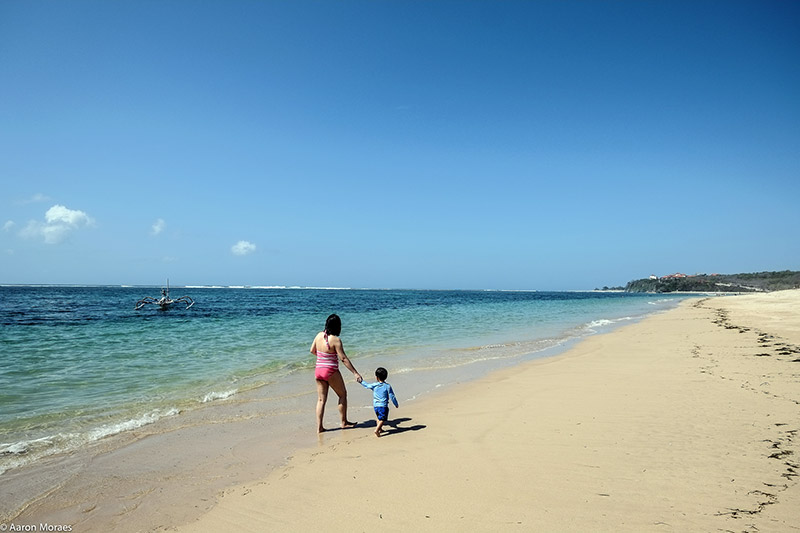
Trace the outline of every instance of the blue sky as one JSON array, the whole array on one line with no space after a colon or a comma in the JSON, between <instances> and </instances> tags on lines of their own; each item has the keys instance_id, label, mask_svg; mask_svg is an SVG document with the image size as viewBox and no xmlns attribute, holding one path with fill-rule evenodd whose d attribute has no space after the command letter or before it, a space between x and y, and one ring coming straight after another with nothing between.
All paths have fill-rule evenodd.
<instances>
[{"instance_id":1,"label":"blue sky","mask_svg":"<svg viewBox=\"0 0 800 533\"><path fill-rule=\"evenodd\" d=\"M194 284L420 288L577 289L620 284L652 274L800 269L800 4L794 2L520 1L274 1L52 2L8 0L0 6L0 283L159 284Z\"/></svg>"}]
</instances>

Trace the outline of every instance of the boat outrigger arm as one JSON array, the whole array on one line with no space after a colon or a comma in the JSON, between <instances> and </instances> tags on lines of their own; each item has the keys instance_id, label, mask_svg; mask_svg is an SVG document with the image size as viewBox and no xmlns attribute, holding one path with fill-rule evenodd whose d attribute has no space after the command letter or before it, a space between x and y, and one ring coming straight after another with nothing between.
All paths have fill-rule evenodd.
<instances>
[{"instance_id":1,"label":"boat outrigger arm","mask_svg":"<svg viewBox=\"0 0 800 533\"><path fill-rule=\"evenodd\" d=\"M139 310L149 304L158 305L162 311L169 308L171 305L179 303L186 304L186 309L191 308L195 302L190 296L183 296L172 300L169 296L169 284L167 279L167 287L162 289L161 294L161 298L145 297L136 302L134 310Z\"/></svg>"}]
</instances>

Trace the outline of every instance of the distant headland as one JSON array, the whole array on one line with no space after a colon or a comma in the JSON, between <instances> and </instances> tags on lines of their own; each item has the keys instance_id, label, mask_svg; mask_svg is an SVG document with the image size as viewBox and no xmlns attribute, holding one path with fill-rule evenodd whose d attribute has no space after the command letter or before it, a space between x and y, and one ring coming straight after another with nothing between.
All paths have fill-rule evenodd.
<instances>
[{"instance_id":1,"label":"distant headland","mask_svg":"<svg viewBox=\"0 0 800 533\"><path fill-rule=\"evenodd\" d=\"M698 292L766 292L800 288L800 271L784 271L730 274L701 274L689 275L681 273L677 273L661 276L652 275L648 278L629 281L623 290L626 292L643 293Z\"/></svg>"},{"instance_id":2,"label":"distant headland","mask_svg":"<svg viewBox=\"0 0 800 533\"><path fill-rule=\"evenodd\" d=\"M784 271L730 274L696 274L692 275L677 273L661 276L652 275L648 278L629 281L625 287L605 287L596 290L610 290L637 293L704 292L766 292L800 288L800 271Z\"/></svg>"}]
</instances>

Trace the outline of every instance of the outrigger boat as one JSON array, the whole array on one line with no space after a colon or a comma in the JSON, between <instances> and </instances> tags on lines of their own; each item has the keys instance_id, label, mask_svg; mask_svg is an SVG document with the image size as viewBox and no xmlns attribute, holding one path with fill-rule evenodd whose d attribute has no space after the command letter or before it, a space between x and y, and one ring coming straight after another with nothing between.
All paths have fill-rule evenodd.
<instances>
[{"instance_id":1,"label":"outrigger boat","mask_svg":"<svg viewBox=\"0 0 800 533\"><path fill-rule=\"evenodd\" d=\"M167 310L174 304L181 303L187 305L186 309L191 308L195 302L190 296L183 296L172 300L169 296L169 280L167 280L167 287L161 289L161 298L145 297L136 302L134 310L139 310L149 304L158 305L161 310Z\"/></svg>"}]
</instances>

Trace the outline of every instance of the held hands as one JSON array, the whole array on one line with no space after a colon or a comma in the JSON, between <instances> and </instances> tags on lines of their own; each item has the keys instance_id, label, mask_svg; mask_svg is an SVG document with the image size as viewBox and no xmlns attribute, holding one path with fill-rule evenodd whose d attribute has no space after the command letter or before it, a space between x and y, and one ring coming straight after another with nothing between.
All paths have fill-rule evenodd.
<instances>
[{"instance_id":1,"label":"held hands","mask_svg":"<svg viewBox=\"0 0 800 533\"><path fill-rule=\"evenodd\" d=\"M362 376L360 374L356 373L356 379L357 383L361 383L363 380Z\"/></svg>"}]
</instances>

